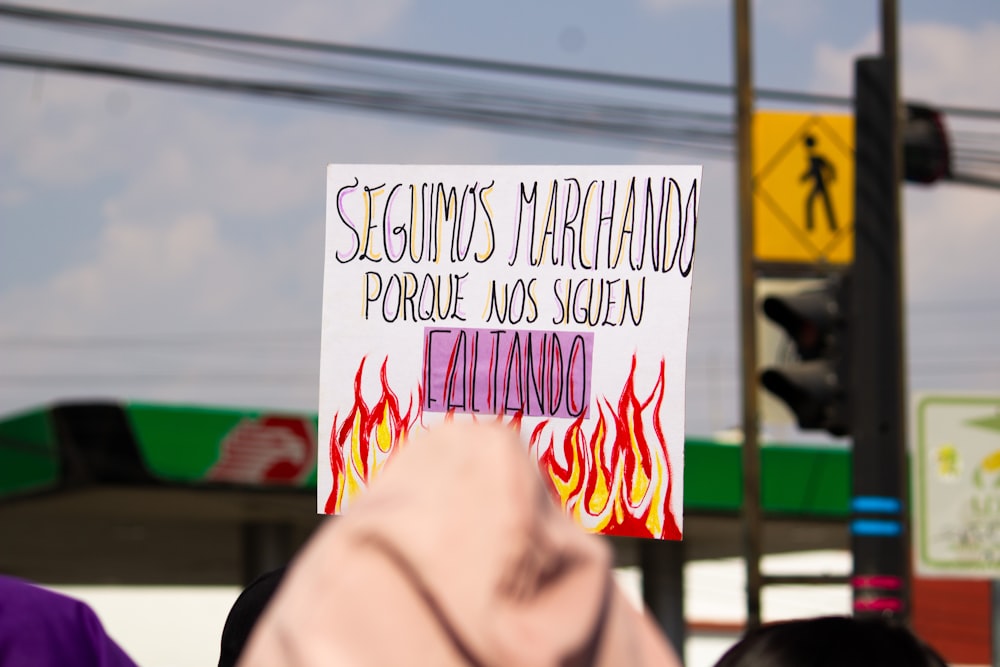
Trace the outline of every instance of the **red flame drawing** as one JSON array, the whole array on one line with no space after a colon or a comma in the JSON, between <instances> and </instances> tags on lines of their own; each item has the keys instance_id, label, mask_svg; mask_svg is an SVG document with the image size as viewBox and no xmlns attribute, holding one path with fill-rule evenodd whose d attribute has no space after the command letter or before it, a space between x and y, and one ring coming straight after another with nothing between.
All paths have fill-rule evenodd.
<instances>
[{"instance_id":1,"label":"red flame drawing","mask_svg":"<svg viewBox=\"0 0 1000 667\"><path fill-rule=\"evenodd\" d=\"M542 447L542 424L535 428L529 441L558 501L579 524L590 531L611 535L681 539L681 533L670 505L673 489L673 476L667 444L660 421L660 414L665 392L665 363L661 360L658 380L646 400L638 399L634 387L636 359L633 355L631 369L615 409L606 398L598 402L598 419L591 434L584 432L582 415L567 429L561 443L564 465L557 459L555 436L550 436L547 446ZM654 438L647 431L651 425Z\"/></svg>"},{"instance_id":2,"label":"red flame drawing","mask_svg":"<svg viewBox=\"0 0 1000 667\"><path fill-rule=\"evenodd\" d=\"M386 374L387 359L383 361L380 373L382 394L371 410L365 403L361 388L363 372L366 358L362 358L354 382L355 403L347 416L338 425L338 415L334 416L330 439L330 463L333 475L333 486L325 507L326 513L338 513L345 505L345 490L348 501L358 495L374 477L397 446L419 421L421 413L422 392L418 391L417 406L415 410L411 399L405 414L401 413L397 396L388 385Z\"/></svg>"},{"instance_id":3,"label":"red flame drawing","mask_svg":"<svg viewBox=\"0 0 1000 667\"><path fill-rule=\"evenodd\" d=\"M671 463L660 419L665 393L665 362L661 360L658 378L646 400L640 400L635 391L636 356L616 406L605 398L597 400L598 417L591 433L585 433L583 415L570 424L558 445L550 430L550 420L541 421L533 429L528 441L554 496L566 512L588 531L612 535L680 539L681 533L670 505L674 488ZM366 486L396 448L421 421L422 391L419 387L417 407L411 401L404 415L386 377L386 361L381 365L381 397L370 410L361 393L361 380L365 362L362 358L354 382L355 404L342 422L335 415L330 440L330 462L334 483L326 504L326 513L338 513ZM513 415L507 424L520 434L522 415ZM555 447L561 446L560 458Z\"/></svg>"}]
</instances>

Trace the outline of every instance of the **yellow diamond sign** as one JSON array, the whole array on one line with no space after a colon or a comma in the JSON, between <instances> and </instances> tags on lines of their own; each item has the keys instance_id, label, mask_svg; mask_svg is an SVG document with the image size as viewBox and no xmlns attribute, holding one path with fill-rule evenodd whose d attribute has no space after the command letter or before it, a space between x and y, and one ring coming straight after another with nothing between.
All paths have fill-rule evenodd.
<instances>
[{"instance_id":1,"label":"yellow diamond sign","mask_svg":"<svg viewBox=\"0 0 1000 667\"><path fill-rule=\"evenodd\" d=\"M852 116L782 112L757 112L752 122L754 258L759 262L816 264L823 263L844 264L853 261L854 241L854 123Z\"/></svg>"}]
</instances>

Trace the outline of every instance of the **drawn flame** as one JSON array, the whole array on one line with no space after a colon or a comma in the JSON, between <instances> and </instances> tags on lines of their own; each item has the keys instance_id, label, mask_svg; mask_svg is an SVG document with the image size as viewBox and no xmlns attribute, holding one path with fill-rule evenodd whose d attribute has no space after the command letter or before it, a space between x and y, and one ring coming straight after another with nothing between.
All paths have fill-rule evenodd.
<instances>
[{"instance_id":1,"label":"drawn flame","mask_svg":"<svg viewBox=\"0 0 1000 667\"><path fill-rule=\"evenodd\" d=\"M551 435L546 447L542 439L543 423L534 429L529 443L560 504L584 529L609 535L681 539L681 534L670 504L673 488L671 464L659 416L665 393L665 363L661 360L658 378L648 398L640 401L635 392L636 359L633 355L631 368L616 409L606 398L598 402L598 417L592 433L585 434L582 415L567 429L561 444L565 466L557 459L555 438ZM656 438L649 438L649 425Z\"/></svg>"},{"instance_id":2,"label":"drawn flame","mask_svg":"<svg viewBox=\"0 0 1000 667\"><path fill-rule=\"evenodd\" d=\"M597 401L598 419L589 436L583 427L584 415L576 419L565 432L561 443L562 463L557 455L555 436L544 437L551 422L544 419L533 428L528 443L553 494L565 511L587 530L609 535L681 539L681 533L671 507L673 480L667 444L659 418L665 395L665 362L661 360L657 381L646 400L640 400L635 393L636 356L615 409L606 397ZM363 357L354 380L355 403L342 422L335 414L330 436L330 461L333 485L325 507L326 513L339 513L361 493L408 434L421 425L423 392L418 386L416 407L411 398L405 414L400 411L398 398L388 385L385 359L380 370L381 396L370 410L362 394ZM506 424L520 434L522 426L522 415L516 413ZM495 418L503 424L503 415ZM454 418L449 412L444 419Z\"/></svg>"},{"instance_id":3,"label":"drawn flame","mask_svg":"<svg viewBox=\"0 0 1000 667\"><path fill-rule=\"evenodd\" d=\"M334 416L330 439L330 462L334 484L325 506L326 513L338 513L345 507L345 490L348 503L366 488L396 448L420 420L422 397L422 391L418 390L418 400L416 410L411 399L405 414L401 413L397 396L388 385L386 370L387 359L383 361L380 372L381 396L370 410L367 405L362 394L362 379L366 358L362 358L354 380L355 401L351 410L342 422L337 423L339 415Z\"/></svg>"}]
</instances>

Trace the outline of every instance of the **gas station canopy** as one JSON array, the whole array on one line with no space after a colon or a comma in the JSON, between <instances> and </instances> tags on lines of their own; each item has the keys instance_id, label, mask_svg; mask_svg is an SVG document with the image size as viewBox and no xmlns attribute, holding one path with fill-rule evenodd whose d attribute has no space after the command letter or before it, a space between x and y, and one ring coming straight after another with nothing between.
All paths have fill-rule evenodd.
<instances>
[{"instance_id":1,"label":"gas station canopy","mask_svg":"<svg viewBox=\"0 0 1000 667\"><path fill-rule=\"evenodd\" d=\"M324 517L316 514L315 488L318 445L315 414L125 402L80 402L40 407L0 419L0 529L5 538L0 554L0 572L54 584L241 584L251 573L287 560ZM763 537L765 552L848 548L847 520L850 494L850 457L847 449L774 444L762 447L762 503L766 518ZM684 553L687 560L739 556L742 546L739 514L742 492L740 447L690 436L685 447ZM617 538L619 548L619 554L629 552L626 538Z\"/></svg>"}]
</instances>

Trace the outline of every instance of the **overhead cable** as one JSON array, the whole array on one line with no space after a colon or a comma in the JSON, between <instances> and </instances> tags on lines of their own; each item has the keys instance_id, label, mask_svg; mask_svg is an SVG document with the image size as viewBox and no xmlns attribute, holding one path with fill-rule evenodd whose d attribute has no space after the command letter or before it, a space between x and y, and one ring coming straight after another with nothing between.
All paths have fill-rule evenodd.
<instances>
[{"instance_id":1,"label":"overhead cable","mask_svg":"<svg viewBox=\"0 0 1000 667\"><path fill-rule=\"evenodd\" d=\"M170 35L226 42L232 42L388 61L411 65L415 64L536 77L697 94L733 96L735 89L733 85L554 67L532 64L496 61L457 56L350 45L186 25L56 10L0 3L0 16L43 23L56 23ZM814 93L759 87L753 92L758 99L810 104L850 106L853 100L848 96ZM948 115L985 119L1000 119L1000 110L942 105L935 106Z\"/></svg>"}]
</instances>

